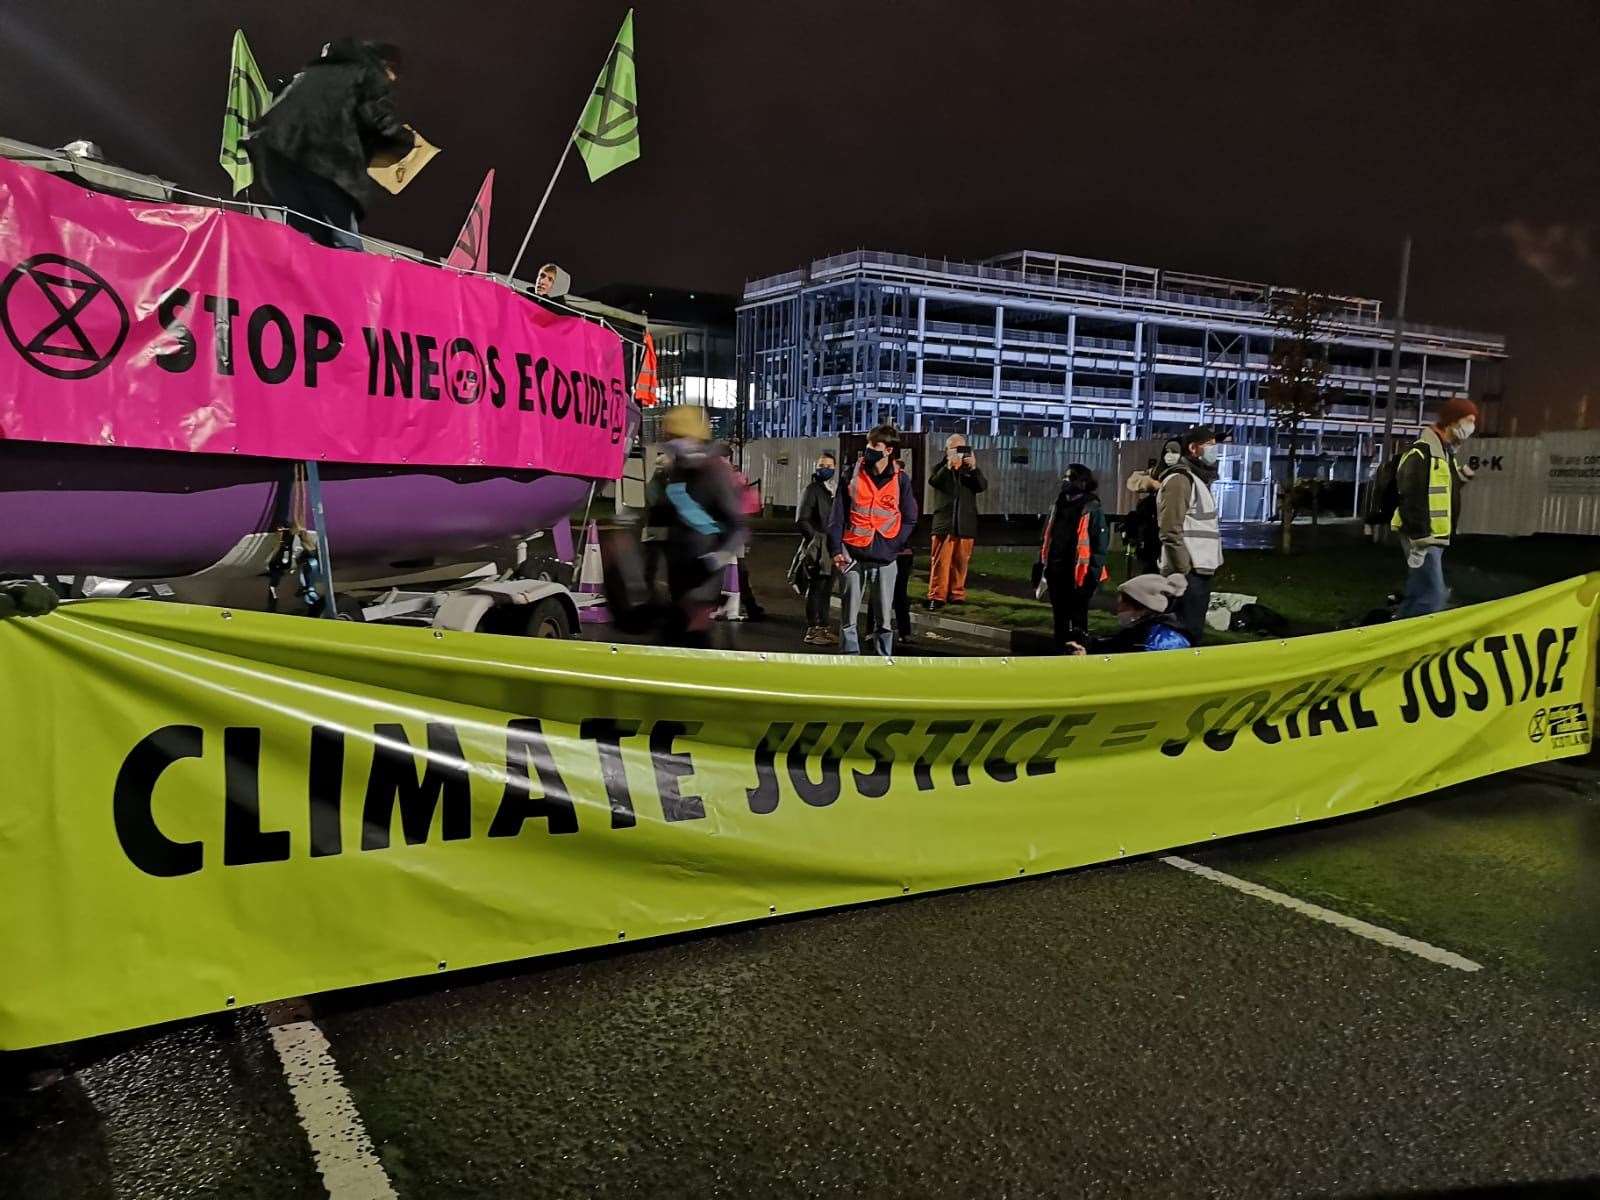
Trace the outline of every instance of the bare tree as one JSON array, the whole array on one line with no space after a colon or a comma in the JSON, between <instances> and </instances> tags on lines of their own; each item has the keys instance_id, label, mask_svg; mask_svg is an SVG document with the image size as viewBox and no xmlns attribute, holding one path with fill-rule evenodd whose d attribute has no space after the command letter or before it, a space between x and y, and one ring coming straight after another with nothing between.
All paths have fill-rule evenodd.
<instances>
[{"instance_id":1,"label":"bare tree","mask_svg":"<svg viewBox=\"0 0 1600 1200\"><path fill-rule=\"evenodd\" d=\"M1306 423L1324 416L1335 395L1327 382L1329 370L1328 355L1332 306L1327 296L1321 293L1274 292L1269 305L1275 332L1264 386L1265 405L1276 429L1286 436L1289 448L1286 476L1280 487L1281 551L1286 554L1291 551L1294 498L1300 444Z\"/></svg>"}]
</instances>

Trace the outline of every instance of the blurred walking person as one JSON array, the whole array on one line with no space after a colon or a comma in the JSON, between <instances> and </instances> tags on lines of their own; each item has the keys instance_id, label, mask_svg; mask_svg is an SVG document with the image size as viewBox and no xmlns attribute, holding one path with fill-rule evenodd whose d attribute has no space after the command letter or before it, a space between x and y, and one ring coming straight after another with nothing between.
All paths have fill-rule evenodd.
<instances>
[{"instance_id":1,"label":"blurred walking person","mask_svg":"<svg viewBox=\"0 0 1600 1200\"><path fill-rule=\"evenodd\" d=\"M911 481L892 455L899 443L899 432L891 423L875 427L869 434L865 451L840 482L829 521L829 547L835 566L844 576L844 599L841 632L842 649L848 653L862 652L857 623L867 592L872 591L870 648L883 657L892 655L894 639L893 602L898 555L913 531L919 514Z\"/></svg>"},{"instance_id":2,"label":"blurred walking person","mask_svg":"<svg viewBox=\"0 0 1600 1200\"><path fill-rule=\"evenodd\" d=\"M835 645L838 639L831 627L830 603L835 581L834 565L828 547L828 528L838 484L835 454L823 450L817 456L816 467L796 508L796 524L803 537L801 551L806 569L805 598L807 628L803 641L809 645Z\"/></svg>"},{"instance_id":3,"label":"blurred walking person","mask_svg":"<svg viewBox=\"0 0 1600 1200\"><path fill-rule=\"evenodd\" d=\"M1109 547L1109 533L1098 492L1098 484L1090 468L1081 463L1068 466L1044 530L1038 572L1046 584L1052 609L1054 640L1057 651L1065 651L1069 643L1081 641L1087 636L1088 612L1098 586L1109 577L1104 567Z\"/></svg>"},{"instance_id":4,"label":"blurred walking person","mask_svg":"<svg viewBox=\"0 0 1600 1200\"><path fill-rule=\"evenodd\" d=\"M741 500L729 463L708 445L711 430L704 408L682 404L666 410L661 427L668 440L663 449L666 456L666 567L671 606L663 635L669 644L702 647L710 645L709 631L714 612L719 603L724 569L733 562L746 534Z\"/></svg>"},{"instance_id":5,"label":"blurred walking person","mask_svg":"<svg viewBox=\"0 0 1600 1200\"><path fill-rule=\"evenodd\" d=\"M982 471L976 467L974 454L963 435L953 434L947 438L944 456L929 474L928 483L933 492L931 554L927 606L930 611L936 611L948 603L959 604L965 601L967 570L977 531L977 495L987 490L987 481Z\"/></svg>"}]
</instances>

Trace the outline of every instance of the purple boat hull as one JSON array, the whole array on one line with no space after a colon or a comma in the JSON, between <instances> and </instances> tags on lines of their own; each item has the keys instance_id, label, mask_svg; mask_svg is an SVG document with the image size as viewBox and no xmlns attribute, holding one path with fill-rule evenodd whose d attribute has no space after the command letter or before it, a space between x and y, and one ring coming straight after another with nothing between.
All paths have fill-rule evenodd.
<instances>
[{"instance_id":1,"label":"purple boat hull","mask_svg":"<svg viewBox=\"0 0 1600 1200\"><path fill-rule=\"evenodd\" d=\"M293 464L279 461L0 441L0 574L82 574L134 578L164 578L191 574L218 562L248 535L273 529L287 495ZM322 469L328 537L337 563L400 569L425 564L458 562L476 551L548 527L584 503L593 481L570 476L458 470L408 470L329 464Z\"/></svg>"}]
</instances>

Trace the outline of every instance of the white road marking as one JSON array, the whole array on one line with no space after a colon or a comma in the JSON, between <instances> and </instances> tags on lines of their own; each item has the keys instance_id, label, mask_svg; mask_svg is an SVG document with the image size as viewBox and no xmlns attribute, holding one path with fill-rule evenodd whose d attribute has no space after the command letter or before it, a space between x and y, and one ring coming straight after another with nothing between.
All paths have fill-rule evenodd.
<instances>
[{"instance_id":1,"label":"white road marking","mask_svg":"<svg viewBox=\"0 0 1600 1200\"><path fill-rule=\"evenodd\" d=\"M1417 956L1438 964L1467 972L1475 972L1483 969L1480 964L1452 952L1421 941L1216 870L1177 856L1163 856L1160 861L1246 894L1265 900L1379 943Z\"/></svg>"},{"instance_id":2,"label":"white road marking","mask_svg":"<svg viewBox=\"0 0 1600 1200\"><path fill-rule=\"evenodd\" d=\"M270 1032L285 1073L301 1123L304 1128L330 1200L395 1200L396 1195L334 1060L325 1035L313 1021L301 1020L273 1027Z\"/></svg>"}]
</instances>

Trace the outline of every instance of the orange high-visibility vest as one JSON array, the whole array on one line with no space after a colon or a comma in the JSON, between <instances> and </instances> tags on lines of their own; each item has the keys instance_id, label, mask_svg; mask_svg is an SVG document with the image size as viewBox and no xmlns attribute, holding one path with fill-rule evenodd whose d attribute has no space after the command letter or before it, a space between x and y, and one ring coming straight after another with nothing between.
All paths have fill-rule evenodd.
<instances>
[{"instance_id":1,"label":"orange high-visibility vest","mask_svg":"<svg viewBox=\"0 0 1600 1200\"><path fill-rule=\"evenodd\" d=\"M652 336L647 329L644 339L644 352L643 361L637 376L634 392L634 398L642 407L654 407L658 402L658 363Z\"/></svg>"},{"instance_id":2,"label":"orange high-visibility vest","mask_svg":"<svg viewBox=\"0 0 1600 1200\"><path fill-rule=\"evenodd\" d=\"M882 486L874 485L864 465L853 471L850 497L851 503L846 530L842 539L845 544L859 548L870 547L875 534L892 541L901 531L900 492L901 470L897 467Z\"/></svg>"},{"instance_id":3,"label":"orange high-visibility vest","mask_svg":"<svg viewBox=\"0 0 1600 1200\"><path fill-rule=\"evenodd\" d=\"M1088 574L1091 552L1089 537L1089 513L1086 507L1080 517L1077 530L1077 542L1074 566L1074 583L1081 588L1084 584ZM1103 565L1097 582L1106 582L1109 578L1108 572Z\"/></svg>"},{"instance_id":4,"label":"orange high-visibility vest","mask_svg":"<svg viewBox=\"0 0 1600 1200\"><path fill-rule=\"evenodd\" d=\"M1077 528L1077 539L1074 562L1074 584L1081 589L1088 575L1089 563L1092 557L1089 536L1089 513L1086 506L1080 516ZM1051 519L1047 522L1040 552L1040 563L1048 564L1049 549L1053 532L1053 513ZM1106 582L1109 578L1109 573L1103 565L1097 582Z\"/></svg>"}]
</instances>

